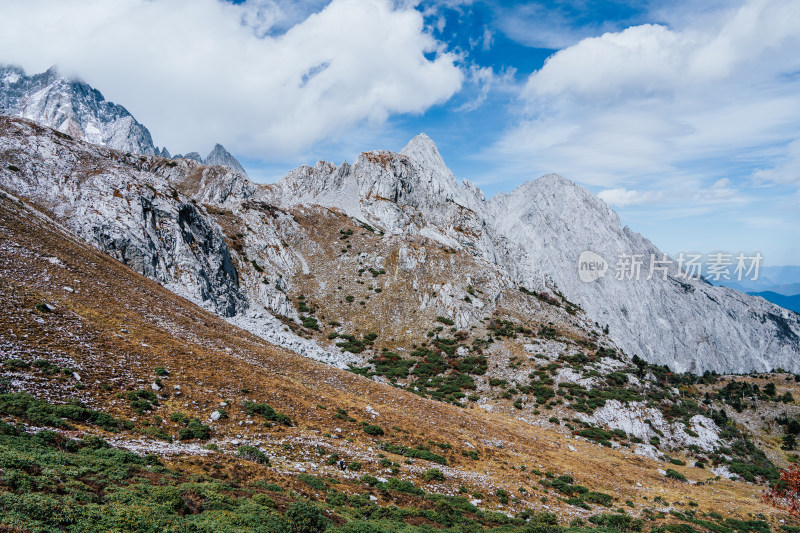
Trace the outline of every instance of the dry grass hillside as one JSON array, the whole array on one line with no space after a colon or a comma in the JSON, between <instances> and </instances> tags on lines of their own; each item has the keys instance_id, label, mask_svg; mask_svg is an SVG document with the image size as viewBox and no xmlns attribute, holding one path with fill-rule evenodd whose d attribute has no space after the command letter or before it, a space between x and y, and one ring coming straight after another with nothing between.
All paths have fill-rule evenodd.
<instances>
[{"instance_id":1,"label":"dry grass hillside","mask_svg":"<svg viewBox=\"0 0 800 533\"><path fill-rule=\"evenodd\" d=\"M776 527L786 518L760 502L763 486L718 478L705 469L662 462L524 422L503 412L492 412L469 403L462 408L318 363L271 345L188 302L90 246L20 200L0 195L0 350L3 366L2 418L5 422L0 489L1 527L25 530L71 529L91 514L65 512L73 506L104 510L121 520L113 528L134 529L165 516L153 529L177 529L190 517L199 530L259 529L233 520L251 504L274 519L273 530L300 523L298 502L311 502L335 528L358 518L372 517L385 528L525 528L549 520L530 513L553 512L563 526L600 526L632 530L679 523L702 530L726 531L759 529L761 519ZM356 257L342 271L342 289L297 280L295 296L313 297L320 322L336 320L351 306L364 307L350 322L354 331L367 332L382 322L386 337L400 344L405 333L391 299L414 298L408 284L385 298L373 288L367 305L367 288L389 286L398 250L386 243L384 274L359 276ZM144 463L125 455L129 475L79 474L69 479L55 467L40 467L55 453L93 459L90 434L148 459ZM31 447L19 443L46 427L56 434ZM166 496L151 487L174 488L175 509L164 511ZM447 261L447 252L417 246L433 257L430 268ZM311 221L308 225L336 232L347 228L344 222L321 224ZM352 237L353 248L370 246L371 233ZM314 261L333 263L331 251L320 250ZM53 406L71 403L78 415L63 411L52 412ZM348 294L364 299L365 304L345 301ZM351 466L345 473L337 467L337 459ZM113 423L103 418L93 412L111 414Z\"/></svg>"}]
</instances>

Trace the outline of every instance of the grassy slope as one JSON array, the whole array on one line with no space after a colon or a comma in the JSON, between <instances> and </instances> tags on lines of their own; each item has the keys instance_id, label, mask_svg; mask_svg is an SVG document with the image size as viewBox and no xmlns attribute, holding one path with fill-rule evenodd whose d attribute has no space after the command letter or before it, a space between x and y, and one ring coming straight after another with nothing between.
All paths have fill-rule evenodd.
<instances>
[{"instance_id":1,"label":"grassy slope","mask_svg":"<svg viewBox=\"0 0 800 533\"><path fill-rule=\"evenodd\" d=\"M669 502L698 502L697 512L715 511L746 519L757 513L778 517L758 499L759 487L722 480L699 486L666 479L658 470L663 464L530 426L508 417L475 409L462 409L429 400L303 358L270 345L183 300L66 233L5 196L0 201L0 326L3 358L30 362L41 359L79 373L80 381L62 371L50 375L36 366L3 371L13 387L56 403L79 397L93 408L133 421L135 429L111 435L94 426L73 424L76 437L88 432L142 452L159 451L171 472L167 484L202 479L221 480L239 487L260 479L274 482L314 501L326 496L298 480L297 472L316 468L317 475L335 479L338 493L375 494L380 504L434 508L434 503L401 493L371 488L357 481L362 474L389 477L388 467L380 465L380 441L411 447L435 442L451 444L452 450L431 449L447 458L448 467L417 459L406 465L402 456L384 454L399 470L396 475L432 492L457 494L459 486L483 495L481 507L513 513L527 508L555 511L563 521L607 510L594 506L589 512L561 501L553 491L545 495L533 470L573 475L577 484L615 496L615 509L628 499L633 502L632 514L639 515L657 496ZM142 435L155 432L154 414L165 421L157 427L175 437L182 425L168 420L177 411L207 421L211 412L227 399L229 417L213 424L213 438L220 452L205 451L196 443L169 443ZM161 378L162 396L151 414L138 414L120 393L150 388L156 367L165 367L170 375ZM295 425L266 427L258 416L249 418L240 405L243 400L266 402L292 419ZM273 459L269 468L233 456L239 443L258 443ZM363 464L361 472L342 474L323 462L332 453ZM709 474L704 470L675 466L692 481L705 481ZM437 466L445 473L445 481L424 482L422 472ZM360 421L379 424L387 434L375 437L362 431ZM501 488L520 500L503 505L494 494ZM351 517L346 505L331 515L337 522ZM53 312L41 312L34 307L46 301L56 306ZM8 493L19 492L5 479L0 487ZM285 510L294 496L276 505L278 513ZM466 458L461 451L479 451L479 459ZM366 411L368 405L380 414L374 418ZM347 410L346 418L337 417L337 409ZM4 417L25 424L26 418ZM143 498L145 508L155 500Z\"/></svg>"}]
</instances>

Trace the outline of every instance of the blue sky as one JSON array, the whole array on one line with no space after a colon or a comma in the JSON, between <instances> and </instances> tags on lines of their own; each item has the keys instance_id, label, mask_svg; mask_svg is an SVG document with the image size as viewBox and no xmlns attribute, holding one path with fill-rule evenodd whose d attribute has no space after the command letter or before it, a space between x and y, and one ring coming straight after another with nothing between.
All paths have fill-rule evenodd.
<instances>
[{"instance_id":1,"label":"blue sky","mask_svg":"<svg viewBox=\"0 0 800 533\"><path fill-rule=\"evenodd\" d=\"M398 149L420 131L432 137L457 177L475 182L490 196L548 172L560 173L599 194L619 212L623 221L667 252L760 251L770 265L800 264L800 30L800 3L795 0L493 1L334 0L322 1L124 0L114 3L67 0L0 1L8 30L0 38L0 60L36 73L56 63L64 72L78 75L129 110L152 131L155 142L175 152L206 152L218 141L238 156L256 181L271 182L298 165L318 160L353 161L361 150Z\"/></svg>"}]
</instances>

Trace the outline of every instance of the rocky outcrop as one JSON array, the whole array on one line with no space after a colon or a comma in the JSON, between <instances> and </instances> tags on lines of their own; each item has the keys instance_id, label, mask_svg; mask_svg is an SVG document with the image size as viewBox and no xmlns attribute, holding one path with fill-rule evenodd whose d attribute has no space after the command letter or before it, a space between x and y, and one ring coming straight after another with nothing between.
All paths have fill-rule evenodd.
<instances>
[{"instance_id":1,"label":"rocky outcrop","mask_svg":"<svg viewBox=\"0 0 800 533\"><path fill-rule=\"evenodd\" d=\"M243 312L247 306L246 296L240 288L238 275L219 227L208 218L201 208L177 192L169 179L183 174L181 168L166 166L164 160L150 161L146 171L138 158L62 138L29 122L5 119L3 123L0 156L6 162L0 170L0 186L13 194L22 196L53 212L59 220L85 239L137 271L196 301L223 316L230 316Z\"/></svg>"}]
</instances>

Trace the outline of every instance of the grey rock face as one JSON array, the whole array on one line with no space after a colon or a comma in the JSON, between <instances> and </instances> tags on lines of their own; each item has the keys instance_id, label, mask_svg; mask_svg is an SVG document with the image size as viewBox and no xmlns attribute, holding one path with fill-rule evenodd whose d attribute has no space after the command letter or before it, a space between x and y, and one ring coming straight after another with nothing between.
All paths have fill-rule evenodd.
<instances>
[{"instance_id":1,"label":"grey rock face","mask_svg":"<svg viewBox=\"0 0 800 533\"><path fill-rule=\"evenodd\" d=\"M651 254L661 260L664 256L649 240L621 225L617 213L588 190L553 174L524 184L510 194L499 194L488 203L479 189L466 182L459 187L429 137L420 135L398 154L387 152L366 152L352 165L337 166L321 162L312 167L300 167L272 186L266 196L280 206L317 204L337 208L388 233L422 235L470 252L498 266L522 286L541 291L559 291L586 311L589 318L610 329L610 337L626 352L679 371L753 372L779 368L800 373L800 315L745 294L683 277L673 261L664 280L658 274L648 281ZM612 272L592 283L583 283L578 276L578 257L587 250L600 254L609 264ZM620 254L641 254L643 261L640 280L615 280L614 266Z\"/></svg>"},{"instance_id":2,"label":"grey rock face","mask_svg":"<svg viewBox=\"0 0 800 533\"><path fill-rule=\"evenodd\" d=\"M169 182L186 172L179 166L171 167L156 159L157 165L142 170L140 156L129 156L91 145L63 139L30 122L5 120L6 134L0 138L0 154L20 170L0 169L0 186L13 194L23 196L51 210L59 220L81 237L146 276L224 316L232 316L247 309L247 300L239 284L239 277L220 229L198 206L176 192ZM230 181L236 182L239 175L232 173ZM225 178L214 182L226 183Z\"/></svg>"},{"instance_id":3,"label":"grey rock face","mask_svg":"<svg viewBox=\"0 0 800 533\"><path fill-rule=\"evenodd\" d=\"M673 370L700 373L706 370L735 373L767 370L779 367L796 371L800 368L800 316L764 301L730 289L712 286L704 281L688 278L678 270L677 262L656 263L650 280L651 257L661 262L665 256L650 241L620 224L619 217L608 205L585 189L559 176L549 175L523 185L510 194L499 194L487 204L491 224L507 241L507 263L514 263L520 284L536 283L529 275L538 270L544 272L567 298L577 303L599 324L609 326L611 338L629 354L636 354L649 361L670 366ZM605 276L591 282L582 282L578 275L578 258L586 250L595 252L607 261L610 269ZM642 263L639 279L617 279L615 268L620 255L641 254ZM656 270L658 266L667 266L667 272Z\"/></svg>"},{"instance_id":4,"label":"grey rock face","mask_svg":"<svg viewBox=\"0 0 800 533\"><path fill-rule=\"evenodd\" d=\"M149 130L134 119L132 115L122 106L106 101L102 94L82 81L63 78L54 67L43 73L27 76L21 68L10 66L0 66L0 106L3 114L30 119L82 140L122 151L149 155L156 153Z\"/></svg>"}]
</instances>

